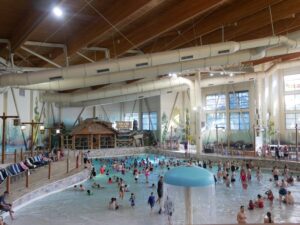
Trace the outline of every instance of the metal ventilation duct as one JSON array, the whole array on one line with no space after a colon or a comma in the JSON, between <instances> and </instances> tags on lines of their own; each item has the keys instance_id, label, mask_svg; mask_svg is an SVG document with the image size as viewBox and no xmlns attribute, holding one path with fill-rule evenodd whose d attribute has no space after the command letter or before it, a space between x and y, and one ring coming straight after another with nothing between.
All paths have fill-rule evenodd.
<instances>
[{"instance_id":1,"label":"metal ventilation duct","mask_svg":"<svg viewBox=\"0 0 300 225\"><path fill-rule=\"evenodd\" d=\"M162 74L172 72L176 72L214 65L223 65L227 63L231 63L238 60L229 58L230 55L239 51L247 55L237 62L255 59L254 54L248 50L275 47L280 45L288 46L284 49L293 49L299 47L299 43L284 36L276 36L246 41L240 42L227 42L168 51L158 53L148 54L105 61L94 63L72 66L64 68L21 74L9 74L0 76L0 86L23 86L48 82L57 84L48 86L52 89L57 89L63 86L59 81L66 80L73 83L73 79L87 77L95 76L100 80L114 80L114 77L122 76L121 73L135 74L135 71L139 77L142 71L148 70L148 74L152 74L153 68ZM81 85L86 84L81 81ZM108 76L103 77L104 74ZM283 54L279 52L277 54Z\"/></svg>"}]
</instances>

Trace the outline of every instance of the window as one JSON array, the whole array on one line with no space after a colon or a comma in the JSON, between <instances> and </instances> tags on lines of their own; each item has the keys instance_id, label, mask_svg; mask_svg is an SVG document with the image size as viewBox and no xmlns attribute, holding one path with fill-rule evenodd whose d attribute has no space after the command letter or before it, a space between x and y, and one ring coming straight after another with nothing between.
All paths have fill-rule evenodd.
<instances>
[{"instance_id":1,"label":"window","mask_svg":"<svg viewBox=\"0 0 300 225\"><path fill-rule=\"evenodd\" d=\"M143 130L150 130L150 124L149 117L149 113L143 113L142 116L142 126Z\"/></svg>"},{"instance_id":2,"label":"window","mask_svg":"<svg viewBox=\"0 0 300 225\"><path fill-rule=\"evenodd\" d=\"M285 109L288 110L300 110L300 94L288 94L290 95L285 95Z\"/></svg>"},{"instance_id":3,"label":"window","mask_svg":"<svg viewBox=\"0 0 300 225\"><path fill-rule=\"evenodd\" d=\"M286 116L286 129L295 129L296 122L298 124L300 124L300 113L287 113Z\"/></svg>"},{"instance_id":4,"label":"window","mask_svg":"<svg viewBox=\"0 0 300 225\"><path fill-rule=\"evenodd\" d=\"M150 112L150 130L157 130L157 112Z\"/></svg>"},{"instance_id":5,"label":"window","mask_svg":"<svg viewBox=\"0 0 300 225\"><path fill-rule=\"evenodd\" d=\"M248 109L249 107L249 92L247 91L243 91L239 92L229 93L229 108L232 109Z\"/></svg>"},{"instance_id":6,"label":"window","mask_svg":"<svg viewBox=\"0 0 300 225\"><path fill-rule=\"evenodd\" d=\"M226 128L226 116L225 112L220 112L222 113L207 113L206 116L206 129L211 129L215 127L216 125L221 126Z\"/></svg>"},{"instance_id":7,"label":"window","mask_svg":"<svg viewBox=\"0 0 300 225\"><path fill-rule=\"evenodd\" d=\"M300 91L300 74L297 74L293 75L289 75L284 77L284 88L286 92L293 91Z\"/></svg>"},{"instance_id":8,"label":"window","mask_svg":"<svg viewBox=\"0 0 300 225\"><path fill-rule=\"evenodd\" d=\"M157 130L157 112L153 112L147 113L149 112L143 112L142 115L142 126L143 130Z\"/></svg>"},{"instance_id":9,"label":"window","mask_svg":"<svg viewBox=\"0 0 300 225\"><path fill-rule=\"evenodd\" d=\"M139 121L139 118L138 113L126 113L125 116L124 120L127 121L132 121L136 120Z\"/></svg>"},{"instance_id":10,"label":"window","mask_svg":"<svg viewBox=\"0 0 300 225\"><path fill-rule=\"evenodd\" d=\"M230 129L233 130L246 130L250 129L250 121L249 112L234 112L230 113Z\"/></svg>"},{"instance_id":11,"label":"window","mask_svg":"<svg viewBox=\"0 0 300 225\"><path fill-rule=\"evenodd\" d=\"M285 102L285 119L286 129L295 129L295 127L296 123L300 123L300 74L297 74L293 75L289 75L284 77L284 86L285 94L284 98Z\"/></svg>"},{"instance_id":12,"label":"window","mask_svg":"<svg viewBox=\"0 0 300 225\"><path fill-rule=\"evenodd\" d=\"M213 94L215 95L210 95L206 96L206 109L209 110L225 110L226 108L226 95L224 94Z\"/></svg>"}]
</instances>

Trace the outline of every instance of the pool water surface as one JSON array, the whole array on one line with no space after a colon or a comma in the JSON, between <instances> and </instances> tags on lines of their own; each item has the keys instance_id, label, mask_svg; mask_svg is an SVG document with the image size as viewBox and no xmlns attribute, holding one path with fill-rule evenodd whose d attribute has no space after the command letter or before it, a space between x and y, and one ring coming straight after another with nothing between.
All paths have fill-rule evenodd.
<instances>
[{"instance_id":1,"label":"pool water surface","mask_svg":"<svg viewBox=\"0 0 300 225\"><path fill-rule=\"evenodd\" d=\"M159 205L156 205L152 214L147 203L148 198L152 190L156 196L156 190L150 187L152 183L157 184L158 177L166 172L166 168L155 167L149 178L149 184L146 183L144 174L140 174L138 183L135 183L132 170L123 175L119 172L115 172L110 168L110 176L99 174L99 167L104 164L94 160L93 162L98 175L93 180L89 180L83 183L86 189L90 189L93 193L90 197L85 192L75 191L71 188L36 201L17 211L13 222L6 218L7 224L22 225L36 224L47 225L53 224L60 225L80 225L87 224L91 225L126 224L138 225L142 224L151 225L162 225L167 224L167 216L158 214ZM263 177L259 183L256 179L254 169L252 172L252 181L248 183L248 189L243 189L239 179L229 188L221 181L216 184L215 196L216 200L216 221L223 224L230 223L236 223L236 215L241 204L247 206L250 199L255 200L258 193L262 195L269 189L272 189L275 197L273 204L265 200L265 208L251 211L246 210L247 220L248 223L262 223L267 211L271 212L276 223L300 223L300 189L299 191L300 183L295 182L295 186L289 186L288 190L292 192L296 203L292 206L279 203L278 196L278 189L273 182L268 181L271 177L270 172L262 172ZM107 184L108 177L113 177L113 175L123 178L128 185L130 192L126 193L123 200L119 199L118 192L118 187L116 183L111 184ZM113 211L108 209L108 203L112 197L117 197L117 201L121 206L119 210ZM129 200L131 191L136 197L136 206L132 208ZM90 187L94 182L99 183L106 188L100 190ZM175 213L180 213L184 206L183 204L175 205ZM156 156L150 155L151 161L157 163ZM215 167L210 171L216 174L217 168ZM141 156L137 159L145 158L147 156ZM165 158L159 156L160 161ZM172 224L176 224L175 220Z\"/></svg>"}]
</instances>

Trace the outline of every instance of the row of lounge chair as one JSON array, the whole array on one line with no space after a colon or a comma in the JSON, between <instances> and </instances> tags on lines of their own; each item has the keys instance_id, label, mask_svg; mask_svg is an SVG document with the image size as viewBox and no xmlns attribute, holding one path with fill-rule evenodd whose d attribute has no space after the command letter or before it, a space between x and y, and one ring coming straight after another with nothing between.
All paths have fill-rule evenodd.
<instances>
[{"instance_id":1,"label":"row of lounge chair","mask_svg":"<svg viewBox=\"0 0 300 225\"><path fill-rule=\"evenodd\" d=\"M1 183L9 176L15 176L20 174L30 169L34 169L48 164L50 160L48 158L44 157L41 155L37 156L36 156L25 159L25 160L18 163L12 164L8 166L5 168L0 169L0 183Z\"/></svg>"}]
</instances>

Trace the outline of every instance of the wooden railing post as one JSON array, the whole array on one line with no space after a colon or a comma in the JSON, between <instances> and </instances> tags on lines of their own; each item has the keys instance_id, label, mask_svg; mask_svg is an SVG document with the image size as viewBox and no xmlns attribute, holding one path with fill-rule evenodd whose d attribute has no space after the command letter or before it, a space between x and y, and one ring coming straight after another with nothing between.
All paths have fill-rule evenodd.
<instances>
[{"instance_id":1,"label":"wooden railing post","mask_svg":"<svg viewBox=\"0 0 300 225\"><path fill-rule=\"evenodd\" d=\"M14 155L14 163L18 162L17 161L17 150L15 148Z\"/></svg>"},{"instance_id":2,"label":"wooden railing post","mask_svg":"<svg viewBox=\"0 0 300 225\"><path fill-rule=\"evenodd\" d=\"M48 179L51 179L51 161L49 161L48 168Z\"/></svg>"},{"instance_id":3,"label":"wooden railing post","mask_svg":"<svg viewBox=\"0 0 300 225\"><path fill-rule=\"evenodd\" d=\"M9 194L10 192L11 177L9 175L6 179L6 190Z\"/></svg>"},{"instance_id":4,"label":"wooden railing post","mask_svg":"<svg viewBox=\"0 0 300 225\"><path fill-rule=\"evenodd\" d=\"M76 169L80 168L79 167L79 153L76 157Z\"/></svg>"},{"instance_id":5,"label":"wooden railing post","mask_svg":"<svg viewBox=\"0 0 300 225\"><path fill-rule=\"evenodd\" d=\"M67 157L67 173L69 173L69 169L70 159L70 155L69 150L68 148Z\"/></svg>"},{"instance_id":6,"label":"wooden railing post","mask_svg":"<svg viewBox=\"0 0 300 225\"><path fill-rule=\"evenodd\" d=\"M81 149L80 154L80 167L83 163L83 151Z\"/></svg>"},{"instance_id":7,"label":"wooden railing post","mask_svg":"<svg viewBox=\"0 0 300 225\"><path fill-rule=\"evenodd\" d=\"M20 157L21 161L23 161L23 148L21 148Z\"/></svg>"},{"instance_id":8,"label":"wooden railing post","mask_svg":"<svg viewBox=\"0 0 300 225\"><path fill-rule=\"evenodd\" d=\"M27 189L29 186L29 176L30 172L28 169L25 173L26 175L26 182L25 185Z\"/></svg>"}]
</instances>

